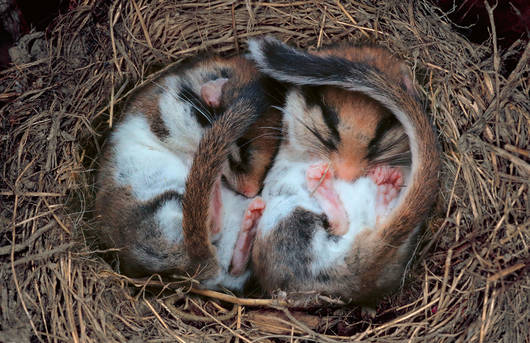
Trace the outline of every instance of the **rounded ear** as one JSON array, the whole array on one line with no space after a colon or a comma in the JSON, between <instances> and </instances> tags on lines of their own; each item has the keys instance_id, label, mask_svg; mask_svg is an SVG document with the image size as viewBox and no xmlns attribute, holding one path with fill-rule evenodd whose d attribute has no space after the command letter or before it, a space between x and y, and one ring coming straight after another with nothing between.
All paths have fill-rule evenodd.
<instances>
[{"instance_id":1,"label":"rounded ear","mask_svg":"<svg viewBox=\"0 0 530 343\"><path fill-rule=\"evenodd\" d=\"M203 101L209 106L214 108L218 108L221 104L222 92L223 87L229 80L225 78L220 78L215 80L209 81L202 85L200 90L200 94Z\"/></svg>"}]
</instances>

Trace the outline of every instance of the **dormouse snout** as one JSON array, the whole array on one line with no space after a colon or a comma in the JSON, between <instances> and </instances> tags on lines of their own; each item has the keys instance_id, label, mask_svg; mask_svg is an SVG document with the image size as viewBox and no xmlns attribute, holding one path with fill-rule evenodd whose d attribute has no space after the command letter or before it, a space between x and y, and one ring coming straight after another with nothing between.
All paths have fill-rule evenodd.
<instances>
[{"instance_id":1,"label":"dormouse snout","mask_svg":"<svg viewBox=\"0 0 530 343\"><path fill-rule=\"evenodd\" d=\"M248 198L252 198L256 196L259 192L260 191L259 184L253 180L239 179L238 186L238 191Z\"/></svg>"},{"instance_id":2,"label":"dormouse snout","mask_svg":"<svg viewBox=\"0 0 530 343\"><path fill-rule=\"evenodd\" d=\"M353 181L360 177L364 175L366 166L366 162L356 159L342 158L339 156L332 156L331 161L332 166L335 173L335 177L347 181Z\"/></svg>"}]
</instances>

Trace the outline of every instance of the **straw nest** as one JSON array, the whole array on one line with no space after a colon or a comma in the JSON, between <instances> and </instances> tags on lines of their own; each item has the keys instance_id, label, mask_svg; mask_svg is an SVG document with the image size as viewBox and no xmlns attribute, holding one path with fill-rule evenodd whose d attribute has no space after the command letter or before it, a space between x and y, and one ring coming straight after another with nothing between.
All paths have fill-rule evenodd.
<instances>
[{"instance_id":1,"label":"straw nest","mask_svg":"<svg viewBox=\"0 0 530 343\"><path fill-rule=\"evenodd\" d=\"M240 342L313 341L414 342L427 340L441 342L523 342L529 338L529 211L528 193L530 170L528 144L530 140L528 42L519 41L506 51L498 51L493 22L491 39L482 46L473 45L454 31L443 12L426 2L383 2L377 7L369 0L341 3L334 1L236 2L214 1L209 2L128 0L109 2L82 0L75 8L52 24L44 34L35 33L19 45L16 65L0 73L1 164L0 187L0 341L30 342L134 342L205 341ZM285 41L307 49L343 40L376 42L403 57L415 72L443 150L441 193L434 214L426 226L424 244L419 247L402 289L381 301L375 319L364 319L356 305L340 305L340 301L322 298L315 299L322 305L303 308L290 298L252 300L214 293L194 294L187 283L157 287L158 279L132 280L116 274L102 258L88 235L95 224L91 216L98 153L126 95L151 77L156 66L165 66L204 51L232 54L244 51L247 38L271 33ZM503 69L503 59L521 53L520 61L512 72Z\"/></svg>"}]
</instances>

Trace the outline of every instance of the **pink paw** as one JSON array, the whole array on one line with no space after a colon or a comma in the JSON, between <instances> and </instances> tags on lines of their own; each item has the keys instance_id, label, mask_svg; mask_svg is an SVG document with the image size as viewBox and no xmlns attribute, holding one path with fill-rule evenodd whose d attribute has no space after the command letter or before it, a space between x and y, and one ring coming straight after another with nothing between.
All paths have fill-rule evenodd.
<instances>
[{"instance_id":1,"label":"pink paw","mask_svg":"<svg viewBox=\"0 0 530 343\"><path fill-rule=\"evenodd\" d=\"M265 208L265 203L261 197L255 197L246 209L243 219L240 231L235 245L230 268L230 274L236 276L242 274L245 270L249 260L253 241L255 236L257 224L262 215Z\"/></svg>"},{"instance_id":2,"label":"pink paw","mask_svg":"<svg viewBox=\"0 0 530 343\"><path fill-rule=\"evenodd\" d=\"M320 187L324 187L327 188L332 187L331 183L334 176L332 168L326 163L318 163L312 165L307 169L306 174L306 179L307 185L310 191L313 192Z\"/></svg>"},{"instance_id":3,"label":"pink paw","mask_svg":"<svg viewBox=\"0 0 530 343\"><path fill-rule=\"evenodd\" d=\"M403 184L403 172L397 167L383 166L379 166L370 171L368 175L377 184L376 203L377 222L380 222L382 218L388 214L390 203L399 196L400 191Z\"/></svg>"},{"instance_id":4,"label":"pink paw","mask_svg":"<svg viewBox=\"0 0 530 343\"><path fill-rule=\"evenodd\" d=\"M387 184L391 184L397 187L401 187L403 183L403 175L401 171L398 167L382 166L377 166L368 173L372 180L378 185Z\"/></svg>"},{"instance_id":5,"label":"pink paw","mask_svg":"<svg viewBox=\"0 0 530 343\"><path fill-rule=\"evenodd\" d=\"M341 201L333 186L333 172L327 163L317 163L309 167L306 172L306 182L309 190L315 198L326 215L330 225L331 233L335 235L343 235L349 230L349 222L347 214Z\"/></svg>"},{"instance_id":6,"label":"pink paw","mask_svg":"<svg viewBox=\"0 0 530 343\"><path fill-rule=\"evenodd\" d=\"M241 230L246 231L252 230L256 223L260 218L265 208L265 203L261 197L257 197L251 201L251 202L248 206L243 219L242 226Z\"/></svg>"}]
</instances>

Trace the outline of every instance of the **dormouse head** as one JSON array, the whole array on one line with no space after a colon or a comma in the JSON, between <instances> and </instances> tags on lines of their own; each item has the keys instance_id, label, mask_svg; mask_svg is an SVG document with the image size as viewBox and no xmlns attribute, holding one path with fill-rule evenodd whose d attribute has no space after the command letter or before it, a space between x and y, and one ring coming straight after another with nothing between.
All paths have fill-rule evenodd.
<instances>
[{"instance_id":1,"label":"dormouse head","mask_svg":"<svg viewBox=\"0 0 530 343\"><path fill-rule=\"evenodd\" d=\"M223 183L232 189L248 198L256 196L261 190L265 176L272 165L282 139L282 112L276 108L270 107L263 112L259 114L259 118L248 130L231 148L223 174Z\"/></svg>"},{"instance_id":2,"label":"dormouse head","mask_svg":"<svg viewBox=\"0 0 530 343\"><path fill-rule=\"evenodd\" d=\"M289 143L298 149L309 151L309 153L324 159L329 159L337 177L346 180L354 180L365 173L367 169L373 166L373 160L377 158L385 135L395 127L399 127L399 123L393 115L383 106L373 99L359 92L354 92L331 86L301 86L289 94L285 108L285 118Z\"/></svg>"},{"instance_id":3,"label":"dormouse head","mask_svg":"<svg viewBox=\"0 0 530 343\"><path fill-rule=\"evenodd\" d=\"M396 102L403 92L414 98L417 94L408 68L399 60L386 50L378 47L344 45L311 53L292 48L271 37L249 42L250 53L261 71L268 75L293 85L294 90L289 94L285 108L286 121L289 140L294 146L329 159L336 170L338 177L347 180L352 180L361 175L373 164L385 161L398 164L410 159L407 137L400 121L407 120ZM400 114L398 121L396 111Z\"/></svg>"}]
</instances>

